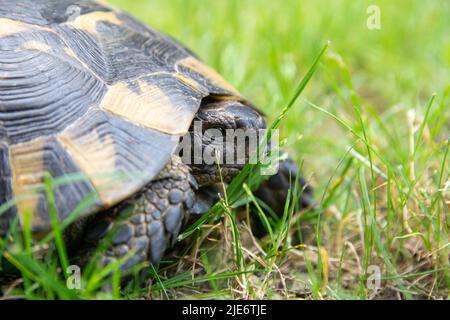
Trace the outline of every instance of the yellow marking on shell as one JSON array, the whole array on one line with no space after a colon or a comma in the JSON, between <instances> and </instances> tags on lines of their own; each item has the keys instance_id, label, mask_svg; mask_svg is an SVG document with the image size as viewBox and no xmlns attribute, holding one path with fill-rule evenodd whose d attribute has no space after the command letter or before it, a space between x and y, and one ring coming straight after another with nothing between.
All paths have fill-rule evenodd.
<instances>
[{"instance_id":1,"label":"yellow marking on shell","mask_svg":"<svg viewBox=\"0 0 450 320\"><path fill-rule=\"evenodd\" d=\"M108 135L101 137L97 131L90 132L89 135L79 137L73 134L72 130L76 131L76 127L71 130L69 129L59 135L58 140L84 174L86 174L99 195L105 206L110 206L114 204L117 198L124 188L119 182L113 181L114 177L112 175L117 173L116 160L117 155L113 137Z\"/></svg>"},{"instance_id":2,"label":"yellow marking on shell","mask_svg":"<svg viewBox=\"0 0 450 320\"><path fill-rule=\"evenodd\" d=\"M75 60L79 60L76 54L73 50L72 48L66 47L65 46L64 50L66 54L72 58L77 59Z\"/></svg>"},{"instance_id":3,"label":"yellow marking on shell","mask_svg":"<svg viewBox=\"0 0 450 320\"><path fill-rule=\"evenodd\" d=\"M15 197L18 197L16 205L18 211L19 219L22 225L25 219L24 215L28 212L34 213L37 211L39 200L39 194L31 191L42 183L45 173L43 159L43 152L46 142L42 139L37 139L32 141L11 146L10 151L10 160L12 172L12 185ZM39 218L35 214L33 217L32 225L39 225L41 222L35 219Z\"/></svg>"},{"instance_id":4,"label":"yellow marking on shell","mask_svg":"<svg viewBox=\"0 0 450 320\"><path fill-rule=\"evenodd\" d=\"M78 29L83 30L91 34L97 34L97 22L108 22L117 25L122 25L122 21L116 17L116 13L112 12L106 12L96 11L98 12L93 12L82 15L79 16L72 21L65 23L65 25L68 25Z\"/></svg>"},{"instance_id":5,"label":"yellow marking on shell","mask_svg":"<svg viewBox=\"0 0 450 320\"><path fill-rule=\"evenodd\" d=\"M15 20L4 18L0 18L0 37L4 37L27 31L33 30L43 30L52 32L52 30L47 28L29 24Z\"/></svg>"},{"instance_id":6,"label":"yellow marking on shell","mask_svg":"<svg viewBox=\"0 0 450 320\"><path fill-rule=\"evenodd\" d=\"M0 18L0 36L2 37L11 35L17 33L23 32L29 30L29 28L24 24L20 22L13 20L2 18Z\"/></svg>"},{"instance_id":7,"label":"yellow marking on shell","mask_svg":"<svg viewBox=\"0 0 450 320\"><path fill-rule=\"evenodd\" d=\"M39 41L31 40L26 42L21 46L25 49L32 50L37 50L43 52L49 52L51 49L51 47L47 44Z\"/></svg>"},{"instance_id":8,"label":"yellow marking on shell","mask_svg":"<svg viewBox=\"0 0 450 320\"><path fill-rule=\"evenodd\" d=\"M165 133L177 135L184 135L188 130L193 117L193 113L174 104L160 88L154 85L150 85L142 81L136 81L139 85L139 92L134 92L123 83L118 83L110 87L108 92L100 104L100 108L119 116L133 123Z\"/></svg>"},{"instance_id":9,"label":"yellow marking on shell","mask_svg":"<svg viewBox=\"0 0 450 320\"><path fill-rule=\"evenodd\" d=\"M180 60L177 64L185 67L201 75L214 84L227 90L231 93L239 97L241 96L240 93L219 74L215 70L193 57L187 57L187 58Z\"/></svg>"},{"instance_id":10,"label":"yellow marking on shell","mask_svg":"<svg viewBox=\"0 0 450 320\"><path fill-rule=\"evenodd\" d=\"M187 77L182 74L178 73L179 74L176 74L177 79L195 90L200 92L204 94L205 95L209 94L208 93L207 89L202 86L197 82L191 78Z\"/></svg>"}]
</instances>

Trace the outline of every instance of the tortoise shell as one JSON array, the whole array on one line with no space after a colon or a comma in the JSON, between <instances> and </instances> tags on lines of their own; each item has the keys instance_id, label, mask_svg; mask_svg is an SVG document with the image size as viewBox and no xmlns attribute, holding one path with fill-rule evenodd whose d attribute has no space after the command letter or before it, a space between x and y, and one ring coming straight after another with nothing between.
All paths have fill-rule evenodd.
<instances>
[{"instance_id":1,"label":"tortoise shell","mask_svg":"<svg viewBox=\"0 0 450 320\"><path fill-rule=\"evenodd\" d=\"M180 137L187 132L196 113L205 97L244 100L236 90L214 71L203 63L191 52L171 38L140 23L128 15L100 2L82 0L78 1L60 0L0 0L0 206L0 234L5 234L10 223L16 216L22 224L25 212L31 212L33 232L47 231L50 226L49 202L43 188L44 177L49 175L55 178L53 186L56 210L60 221L66 219L71 213L81 211L86 214L110 207L135 193L154 178L169 160L176 148Z\"/></svg>"}]
</instances>

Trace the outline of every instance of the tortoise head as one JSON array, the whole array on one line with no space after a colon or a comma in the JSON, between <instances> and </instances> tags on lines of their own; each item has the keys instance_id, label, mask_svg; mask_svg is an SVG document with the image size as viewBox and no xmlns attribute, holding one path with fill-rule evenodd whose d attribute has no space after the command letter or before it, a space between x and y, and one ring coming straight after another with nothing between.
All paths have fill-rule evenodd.
<instances>
[{"instance_id":1,"label":"tortoise head","mask_svg":"<svg viewBox=\"0 0 450 320\"><path fill-rule=\"evenodd\" d=\"M244 102L234 100L206 99L195 116L188 133L182 140L180 144L180 155L191 167L200 185L208 185L218 182L222 179L226 182L231 181L255 154L265 132L266 124L261 112ZM219 175L219 167L222 171Z\"/></svg>"}]
</instances>

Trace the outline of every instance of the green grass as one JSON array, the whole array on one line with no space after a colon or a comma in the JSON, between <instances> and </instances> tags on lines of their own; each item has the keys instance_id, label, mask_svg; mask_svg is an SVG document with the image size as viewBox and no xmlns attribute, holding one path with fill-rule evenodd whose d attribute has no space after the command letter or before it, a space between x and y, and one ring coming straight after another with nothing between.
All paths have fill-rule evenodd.
<instances>
[{"instance_id":1,"label":"green grass","mask_svg":"<svg viewBox=\"0 0 450 320\"><path fill-rule=\"evenodd\" d=\"M287 205L282 218L273 219L262 204L253 212L236 210L234 204L244 193L250 202L255 201L250 189L259 179L250 168L229 187L226 198L178 238L187 240L157 269L150 268L148 286L144 288L131 287L120 291L116 280L111 293L99 291L113 269L100 271L93 266L83 272L83 290L73 292L65 287L65 276L58 269L67 259L58 227L54 235L56 247L45 255L42 263L34 259L40 252L38 246L32 246L26 227L22 239L9 248L0 238L1 257L22 271L22 281L13 285L6 295L33 298L177 298L219 299L230 298L255 299L328 299L417 298L448 299L450 284L449 258L450 188L450 105L449 101L450 79L450 4L444 1L356 1L344 0L328 1L326 5L310 0L256 1L157 0L110 1L152 26L173 36L197 53L267 114L269 123L279 124L284 147L297 162L314 187L319 206L317 211L304 213L305 219L299 219L293 203ZM247 222L249 214L259 217L270 232L264 239L255 239L249 230ZM381 8L381 30L370 30L366 27L367 7L375 3ZM307 85L301 82L328 40L330 44ZM307 228L305 245L297 245L293 240L299 228ZM372 289L374 267L382 271L379 291ZM46 190L51 199L51 184L49 180ZM285 112L285 116L279 122L277 117Z\"/></svg>"}]
</instances>

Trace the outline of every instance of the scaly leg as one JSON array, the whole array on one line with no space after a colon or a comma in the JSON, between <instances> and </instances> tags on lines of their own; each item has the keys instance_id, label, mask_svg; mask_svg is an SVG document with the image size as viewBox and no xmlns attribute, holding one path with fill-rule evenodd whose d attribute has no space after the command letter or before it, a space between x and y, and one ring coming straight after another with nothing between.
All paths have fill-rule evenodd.
<instances>
[{"instance_id":1,"label":"scaly leg","mask_svg":"<svg viewBox=\"0 0 450 320\"><path fill-rule=\"evenodd\" d=\"M183 224L189 217L189 213L194 204L195 198L194 191L197 187L196 181L190 173L189 169L178 157L174 157L160 174L139 193L117 206L101 213L88 222L85 230L82 248L82 252L93 250L112 228L117 228L111 239L111 245L102 256L102 263L106 265L132 252L132 254L122 266L122 271L129 270L141 262L148 261L157 264L161 259L168 244L175 241Z\"/></svg>"}]
</instances>

